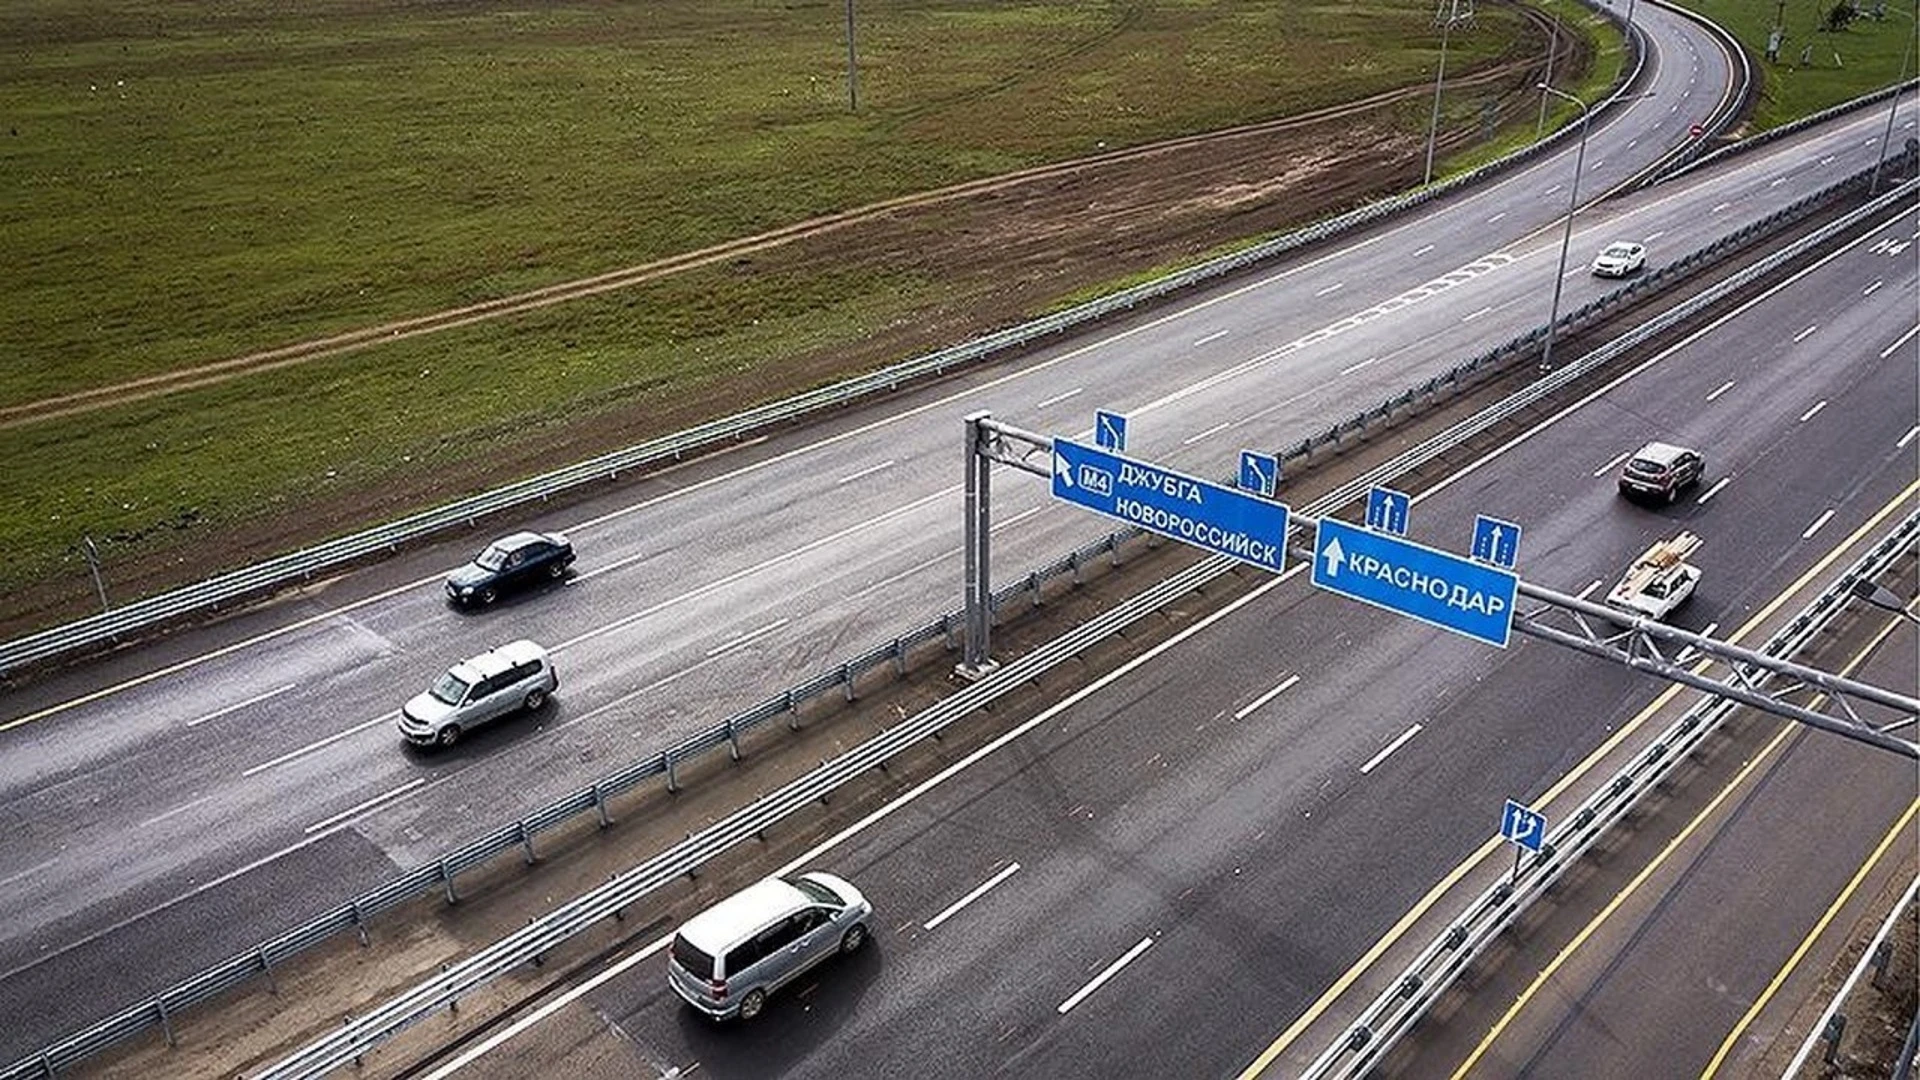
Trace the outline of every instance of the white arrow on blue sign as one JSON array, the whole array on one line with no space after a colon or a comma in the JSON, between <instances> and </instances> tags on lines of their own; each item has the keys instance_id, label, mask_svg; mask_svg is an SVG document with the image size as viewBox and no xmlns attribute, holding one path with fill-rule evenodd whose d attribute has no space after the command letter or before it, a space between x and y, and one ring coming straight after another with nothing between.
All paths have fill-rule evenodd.
<instances>
[{"instance_id":1,"label":"white arrow on blue sign","mask_svg":"<svg viewBox=\"0 0 1920 1080\"><path fill-rule=\"evenodd\" d=\"M1237 490L1057 437L1053 441L1052 493L1055 497L1117 519L1278 573L1283 567L1289 507Z\"/></svg>"},{"instance_id":2,"label":"white arrow on blue sign","mask_svg":"<svg viewBox=\"0 0 1920 1080\"><path fill-rule=\"evenodd\" d=\"M1095 444L1102 448L1122 452L1126 449L1128 418L1125 414L1106 410L1098 410L1096 414L1095 435Z\"/></svg>"},{"instance_id":3,"label":"white arrow on blue sign","mask_svg":"<svg viewBox=\"0 0 1920 1080\"><path fill-rule=\"evenodd\" d=\"M1240 454L1238 481L1241 489L1269 498L1273 497L1276 491L1279 472L1278 456L1243 450Z\"/></svg>"},{"instance_id":4,"label":"white arrow on blue sign","mask_svg":"<svg viewBox=\"0 0 1920 1080\"><path fill-rule=\"evenodd\" d=\"M1514 523L1477 514L1470 552L1475 560L1512 570L1517 560L1517 551L1521 536L1521 527Z\"/></svg>"},{"instance_id":5,"label":"white arrow on blue sign","mask_svg":"<svg viewBox=\"0 0 1920 1080\"><path fill-rule=\"evenodd\" d=\"M1317 527L1311 581L1317 586L1503 648L1510 637L1518 576L1459 556L1324 516Z\"/></svg>"},{"instance_id":6,"label":"white arrow on blue sign","mask_svg":"<svg viewBox=\"0 0 1920 1080\"><path fill-rule=\"evenodd\" d=\"M1410 504L1410 497L1405 493L1375 485L1369 491L1365 522L1369 529L1397 536L1403 536L1407 533Z\"/></svg>"},{"instance_id":7,"label":"white arrow on blue sign","mask_svg":"<svg viewBox=\"0 0 1920 1080\"><path fill-rule=\"evenodd\" d=\"M1538 852L1543 845L1547 829L1545 816L1509 798L1505 803L1501 824L1501 837L1531 852Z\"/></svg>"}]
</instances>

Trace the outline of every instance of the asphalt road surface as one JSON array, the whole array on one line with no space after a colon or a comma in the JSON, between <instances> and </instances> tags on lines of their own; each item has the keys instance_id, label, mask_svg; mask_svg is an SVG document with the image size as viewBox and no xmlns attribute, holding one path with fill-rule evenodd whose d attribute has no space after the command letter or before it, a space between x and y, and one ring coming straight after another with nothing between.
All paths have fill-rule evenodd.
<instances>
[{"instance_id":1,"label":"asphalt road surface","mask_svg":"<svg viewBox=\"0 0 1920 1080\"><path fill-rule=\"evenodd\" d=\"M995 753L811 862L856 881L876 906L873 949L823 966L748 1025L715 1025L690 1012L666 987L660 956L650 955L466 1068L466 1075L698 1073L719 1076L1232 1075L1244 1067L1449 870L1488 839L1506 796L1530 801L1649 704L1662 683L1531 639L1496 651L1307 588L1296 573L1273 582L1171 641L1151 662L1062 702ZM1651 540L1685 526L1705 537L1703 585L1675 621L1728 634L1871 521L1907 511L1916 492L1915 216L1908 212L1612 388L1488 456L1414 506L1412 537L1458 550L1480 512L1527 523L1520 569L1529 580L1581 594L1605 586ZM1673 507L1650 509L1619 500L1612 481L1620 456L1653 435L1706 450L1707 480ZM1745 871L1766 874L1772 914L1745 907L1738 916L1793 926L1823 894L1793 889L1792 863L1708 867L1698 881L1725 894ZM1913 773L1845 745L1827 755L1859 766L1827 777L1870 790L1876 802L1913 797ZM1718 919L1690 931L1731 949L1746 924ZM1557 1062L1601 1060L1607 1047L1594 1042L1536 1067L1535 1075L1561 1075ZM1726 1032L1684 1033L1691 1054ZM1810 752L1832 737L1806 735Z\"/></svg>"}]
</instances>

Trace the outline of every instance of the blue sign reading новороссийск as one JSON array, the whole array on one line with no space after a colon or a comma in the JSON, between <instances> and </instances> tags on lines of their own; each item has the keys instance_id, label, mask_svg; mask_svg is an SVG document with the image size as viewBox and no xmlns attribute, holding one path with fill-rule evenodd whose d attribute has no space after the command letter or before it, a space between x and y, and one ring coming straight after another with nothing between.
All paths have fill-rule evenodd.
<instances>
[{"instance_id":1,"label":"blue sign reading \u043d\u043e\u0432\u043e\u0440\u043e\u0441\u0441\u0438\u0439\u0441\u043a","mask_svg":"<svg viewBox=\"0 0 1920 1080\"><path fill-rule=\"evenodd\" d=\"M1316 536L1311 576L1314 585L1504 648L1510 636L1517 575L1407 540L1322 516Z\"/></svg>"},{"instance_id":2,"label":"blue sign reading \u043d\u043e\u0432\u043e\u0440\u043e\u0441\u0441\u0438\u0439\u0441\u043a","mask_svg":"<svg viewBox=\"0 0 1920 1080\"><path fill-rule=\"evenodd\" d=\"M1286 505L1058 437L1053 440L1052 491L1055 497L1169 537L1277 572L1282 570L1289 511Z\"/></svg>"}]
</instances>

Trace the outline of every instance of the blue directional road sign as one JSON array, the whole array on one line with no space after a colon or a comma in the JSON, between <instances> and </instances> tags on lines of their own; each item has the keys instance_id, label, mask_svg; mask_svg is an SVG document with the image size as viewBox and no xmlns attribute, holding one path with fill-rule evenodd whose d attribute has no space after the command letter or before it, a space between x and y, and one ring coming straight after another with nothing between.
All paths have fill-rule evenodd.
<instances>
[{"instance_id":1,"label":"blue directional road sign","mask_svg":"<svg viewBox=\"0 0 1920 1080\"><path fill-rule=\"evenodd\" d=\"M1058 437L1053 440L1052 491L1055 497L1144 528L1278 573L1282 568L1289 511L1286 505Z\"/></svg>"},{"instance_id":2,"label":"blue directional road sign","mask_svg":"<svg viewBox=\"0 0 1920 1080\"><path fill-rule=\"evenodd\" d=\"M1375 485L1369 490L1365 522L1369 529L1402 537L1406 534L1410 503L1410 497L1405 493Z\"/></svg>"},{"instance_id":3,"label":"blue directional road sign","mask_svg":"<svg viewBox=\"0 0 1920 1080\"><path fill-rule=\"evenodd\" d=\"M1242 450L1240 457L1238 480L1241 489L1269 498L1274 496L1279 475L1279 462L1277 456Z\"/></svg>"},{"instance_id":4,"label":"blue directional road sign","mask_svg":"<svg viewBox=\"0 0 1920 1080\"><path fill-rule=\"evenodd\" d=\"M1501 824L1501 837L1531 852L1538 852L1542 847L1547 830L1545 816L1509 798L1505 803Z\"/></svg>"},{"instance_id":5,"label":"blue directional road sign","mask_svg":"<svg viewBox=\"0 0 1920 1080\"><path fill-rule=\"evenodd\" d=\"M1477 515L1470 552L1475 560L1508 569L1515 567L1522 528L1514 523L1482 515Z\"/></svg>"},{"instance_id":6,"label":"blue directional road sign","mask_svg":"<svg viewBox=\"0 0 1920 1080\"><path fill-rule=\"evenodd\" d=\"M1125 452L1126 444L1128 419L1125 414L1099 409L1096 413L1095 443L1098 447L1121 452Z\"/></svg>"},{"instance_id":7,"label":"blue directional road sign","mask_svg":"<svg viewBox=\"0 0 1920 1080\"><path fill-rule=\"evenodd\" d=\"M1311 579L1316 586L1500 647L1506 647L1510 634L1518 576L1462 557L1327 517L1321 517L1316 536Z\"/></svg>"}]
</instances>

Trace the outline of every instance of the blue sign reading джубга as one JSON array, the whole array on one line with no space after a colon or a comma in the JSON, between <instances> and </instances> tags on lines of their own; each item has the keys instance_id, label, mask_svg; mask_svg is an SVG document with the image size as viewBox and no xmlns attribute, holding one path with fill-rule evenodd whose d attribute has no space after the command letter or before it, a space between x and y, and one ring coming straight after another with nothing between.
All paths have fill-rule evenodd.
<instances>
[{"instance_id":1,"label":"blue sign reading \u0434\u0436\u0443\u0431\u0433\u0430","mask_svg":"<svg viewBox=\"0 0 1920 1080\"><path fill-rule=\"evenodd\" d=\"M1289 511L1286 505L1058 437L1053 440L1052 491L1055 497L1178 540L1277 572L1283 567Z\"/></svg>"},{"instance_id":2,"label":"blue sign reading \u0434\u0436\u0443\u0431\u0433\u0430","mask_svg":"<svg viewBox=\"0 0 1920 1080\"><path fill-rule=\"evenodd\" d=\"M1316 586L1426 622L1499 647L1506 647L1510 634L1518 578L1513 573L1473 562L1469 559L1323 516L1317 530L1311 579Z\"/></svg>"}]
</instances>

